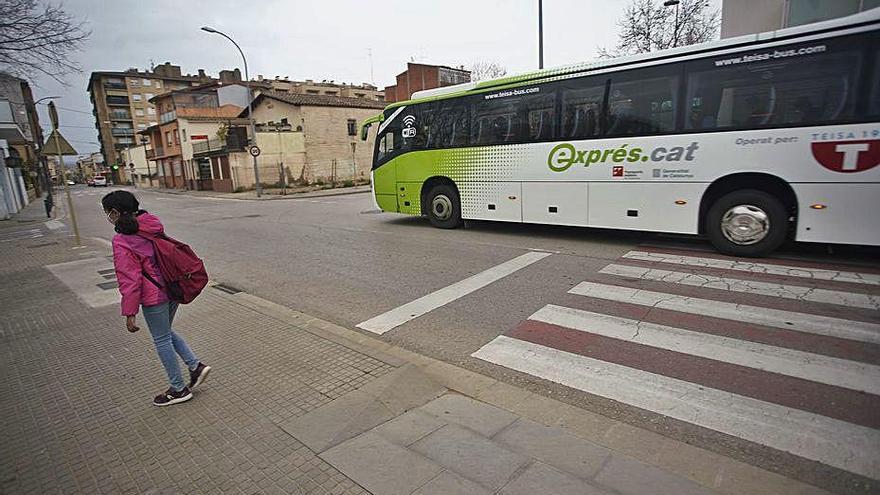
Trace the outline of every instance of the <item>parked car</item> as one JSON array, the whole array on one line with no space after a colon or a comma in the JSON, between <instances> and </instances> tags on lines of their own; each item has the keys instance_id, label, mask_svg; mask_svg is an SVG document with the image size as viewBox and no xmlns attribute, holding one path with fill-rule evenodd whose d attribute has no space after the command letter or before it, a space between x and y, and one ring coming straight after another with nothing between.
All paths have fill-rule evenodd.
<instances>
[{"instance_id":1,"label":"parked car","mask_svg":"<svg viewBox=\"0 0 880 495\"><path fill-rule=\"evenodd\" d=\"M96 187L100 186L103 187L107 187L108 185L108 181L106 177L102 176L95 176L93 180L94 180L94 186Z\"/></svg>"},{"instance_id":2,"label":"parked car","mask_svg":"<svg viewBox=\"0 0 880 495\"><path fill-rule=\"evenodd\" d=\"M76 184L77 183L73 180L68 179L67 182L68 185L72 185L71 186Z\"/></svg>"},{"instance_id":3,"label":"parked car","mask_svg":"<svg viewBox=\"0 0 880 495\"><path fill-rule=\"evenodd\" d=\"M87 186L92 187L96 184L95 183L94 178L91 178L87 180Z\"/></svg>"}]
</instances>

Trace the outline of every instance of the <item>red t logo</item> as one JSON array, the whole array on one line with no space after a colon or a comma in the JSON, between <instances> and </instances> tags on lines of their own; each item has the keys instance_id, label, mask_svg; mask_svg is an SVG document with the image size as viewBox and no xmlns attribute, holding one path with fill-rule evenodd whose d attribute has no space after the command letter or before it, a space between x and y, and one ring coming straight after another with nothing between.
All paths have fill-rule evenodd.
<instances>
[{"instance_id":1,"label":"red t logo","mask_svg":"<svg viewBox=\"0 0 880 495\"><path fill-rule=\"evenodd\" d=\"M622 177L624 172L624 167L622 166L613 166L612 169L612 177Z\"/></svg>"},{"instance_id":2,"label":"red t logo","mask_svg":"<svg viewBox=\"0 0 880 495\"><path fill-rule=\"evenodd\" d=\"M822 166L834 172L849 173L866 171L880 164L880 140L860 140L858 141L839 141L813 142L811 146L813 156Z\"/></svg>"}]
</instances>

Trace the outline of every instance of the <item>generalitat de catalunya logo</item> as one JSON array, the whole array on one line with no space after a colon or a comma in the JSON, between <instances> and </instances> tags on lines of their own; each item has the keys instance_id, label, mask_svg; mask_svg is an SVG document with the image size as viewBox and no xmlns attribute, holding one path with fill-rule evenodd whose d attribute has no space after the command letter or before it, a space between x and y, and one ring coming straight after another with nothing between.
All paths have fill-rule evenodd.
<instances>
[{"instance_id":1,"label":"generalitat de catalunya logo","mask_svg":"<svg viewBox=\"0 0 880 495\"><path fill-rule=\"evenodd\" d=\"M880 164L880 140L827 141L815 142L811 143L811 150L814 157L822 166L831 171L843 173L851 173L867 171Z\"/></svg>"}]
</instances>

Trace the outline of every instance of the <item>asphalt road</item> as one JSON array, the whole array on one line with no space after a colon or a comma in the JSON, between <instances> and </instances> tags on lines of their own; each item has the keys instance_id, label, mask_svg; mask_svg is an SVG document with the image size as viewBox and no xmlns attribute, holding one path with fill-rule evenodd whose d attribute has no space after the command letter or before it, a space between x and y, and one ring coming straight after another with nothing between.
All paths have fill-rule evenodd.
<instances>
[{"instance_id":1,"label":"asphalt road","mask_svg":"<svg viewBox=\"0 0 880 495\"><path fill-rule=\"evenodd\" d=\"M205 259L212 279L349 328L535 250L552 254L375 337L489 375L609 416L837 491L857 493L878 489L866 477L835 466L834 461L814 462L698 422L668 416L603 394L588 392L589 387L566 386L540 375L475 358L471 355L507 331L523 336L534 330L521 326L537 311L550 304L631 318L634 310L611 301L574 295L567 292L583 281L605 284L620 284L665 293L671 284L630 275L622 278L607 272L607 266L629 261L623 257L632 251L714 257L711 248L701 240L656 234L470 221L464 229L445 231L432 228L425 219L375 212L369 194L268 201L244 201L136 191L143 207L161 217L169 234L188 243ZM769 263L812 268L877 273L880 250L867 248L794 245L777 254ZM110 190L75 186L73 192L82 236L110 239L114 233L99 206L100 196ZM875 420L860 418L880 415L876 401L854 398L841 391L841 405L866 409L858 419L816 404L812 412L876 429ZM699 298L708 291L713 299L760 306L769 298L749 289L742 293L676 285L675 294ZM819 303L815 314L880 324L880 312L869 303L865 308ZM880 343L866 343L849 353L844 344L837 356L873 365L880 364ZM585 347L607 347L609 355L619 355L618 363L635 367L626 361L635 351L596 338ZM790 407L810 409L814 394L828 394L827 390L806 389L787 403ZM779 310L805 311L810 301L787 301L784 293L778 302L767 303ZM708 362L682 363L692 376L712 373L713 367ZM808 339L791 345L804 351L820 352L826 341ZM853 292L861 286L833 281L831 289ZM730 376L731 382L749 379L748 370L736 369L743 377ZM860 291L879 298L876 285ZM774 391L756 391L748 395L767 398ZM762 274L763 282L792 282L787 277L779 281ZM675 314L659 315L678 327ZM701 331L703 322L680 323ZM712 275L729 276L737 271L717 270ZM666 270L693 270L663 263ZM729 334L740 330L721 328L718 332ZM789 389L794 385L782 381L778 386Z\"/></svg>"}]
</instances>

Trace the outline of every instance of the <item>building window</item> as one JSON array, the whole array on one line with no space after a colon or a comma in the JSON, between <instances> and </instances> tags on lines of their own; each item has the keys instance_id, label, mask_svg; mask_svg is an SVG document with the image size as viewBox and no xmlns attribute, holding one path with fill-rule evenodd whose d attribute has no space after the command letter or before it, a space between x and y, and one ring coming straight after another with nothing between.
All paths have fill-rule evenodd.
<instances>
[{"instance_id":1,"label":"building window","mask_svg":"<svg viewBox=\"0 0 880 495\"><path fill-rule=\"evenodd\" d=\"M135 87L139 86L140 85L140 81L137 79L130 79L129 81L129 85Z\"/></svg>"},{"instance_id":2,"label":"building window","mask_svg":"<svg viewBox=\"0 0 880 495\"><path fill-rule=\"evenodd\" d=\"M318 94L320 93L319 90L312 90L310 89L305 91L309 94Z\"/></svg>"},{"instance_id":3,"label":"building window","mask_svg":"<svg viewBox=\"0 0 880 495\"><path fill-rule=\"evenodd\" d=\"M144 86L151 86L152 82L150 79L146 79L146 78L142 80L143 87Z\"/></svg>"},{"instance_id":4,"label":"building window","mask_svg":"<svg viewBox=\"0 0 880 495\"><path fill-rule=\"evenodd\" d=\"M136 109L135 112L136 116L143 117L144 115L144 110L142 109Z\"/></svg>"},{"instance_id":5,"label":"building window","mask_svg":"<svg viewBox=\"0 0 880 495\"><path fill-rule=\"evenodd\" d=\"M155 108L151 107L150 107L148 108L147 109L147 114L153 116L156 114Z\"/></svg>"},{"instance_id":6,"label":"building window","mask_svg":"<svg viewBox=\"0 0 880 495\"><path fill-rule=\"evenodd\" d=\"M364 98L366 95L363 93L355 93L355 96L358 98Z\"/></svg>"},{"instance_id":7,"label":"building window","mask_svg":"<svg viewBox=\"0 0 880 495\"><path fill-rule=\"evenodd\" d=\"M161 82L160 80L156 80L155 83L155 87L157 88L161 88L162 86Z\"/></svg>"},{"instance_id":8,"label":"building window","mask_svg":"<svg viewBox=\"0 0 880 495\"><path fill-rule=\"evenodd\" d=\"M348 119L347 122L347 126L348 134L349 136L353 136L357 135L356 123L356 119Z\"/></svg>"},{"instance_id":9,"label":"building window","mask_svg":"<svg viewBox=\"0 0 880 495\"><path fill-rule=\"evenodd\" d=\"M133 101L141 101L142 99L142 95L138 94L133 94L132 97Z\"/></svg>"},{"instance_id":10,"label":"building window","mask_svg":"<svg viewBox=\"0 0 880 495\"><path fill-rule=\"evenodd\" d=\"M171 146L173 144L172 140L171 133L170 131L166 131L165 135L166 137L166 142L168 146Z\"/></svg>"},{"instance_id":11,"label":"building window","mask_svg":"<svg viewBox=\"0 0 880 495\"><path fill-rule=\"evenodd\" d=\"M186 130L184 129L181 130L182 136L182 138L184 142L187 140Z\"/></svg>"},{"instance_id":12,"label":"building window","mask_svg":"<svg viewBox=\"0 0 880 495\"><path fill-rule=\"evenodd\" d=\"M174 141L175 145L179 145L180 143L180 139L179 132L176 128L174 131Z\"/></svg>"},{"instance_id":13,"label":"building window","mask_svg":"<svg viewBox=\"0 0 880 495\"><path fill-rule=\"evenodd\" d=\"M147 127L145 123L138 123L137 126L139 130L143 130Z\"/></svg>"}]
</instances>

